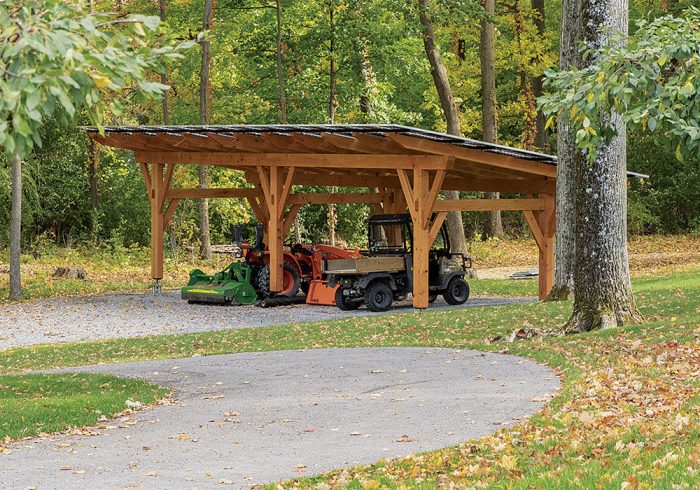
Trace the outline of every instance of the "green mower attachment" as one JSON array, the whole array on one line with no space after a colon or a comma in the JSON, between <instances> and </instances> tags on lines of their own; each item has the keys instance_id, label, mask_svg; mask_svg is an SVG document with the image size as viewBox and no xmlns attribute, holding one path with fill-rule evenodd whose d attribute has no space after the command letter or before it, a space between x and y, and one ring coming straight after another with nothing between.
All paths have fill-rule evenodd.
<instances>
[{"instance_id":1,"label":"green mower attachment","mask_svg":"<svg viewBox=\"0 0 700 490\"><path fill-rule=\"evenodd\" d=\"M244 262L240 261L232 263L223 270L213 275L208 275L199 269L191 270L188 284L181 289L181 298L192 303L210 303L244 305L254 304L257 299L257 293L251 284L252 268Z\"/></svg>"}]
</instances>

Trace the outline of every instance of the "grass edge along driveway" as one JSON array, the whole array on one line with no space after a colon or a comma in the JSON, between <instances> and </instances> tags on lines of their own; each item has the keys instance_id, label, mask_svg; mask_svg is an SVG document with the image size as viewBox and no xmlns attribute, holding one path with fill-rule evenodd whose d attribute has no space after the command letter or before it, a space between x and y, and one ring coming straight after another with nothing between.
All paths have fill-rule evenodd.
<instances>
[{"instance_id":1,"label":"grass edge along driveway","mask_svg":"<svg viewBox=\"0 0 700 490\"><path fill-rule=\"evenodd\" d=\"M544 303L349 319L275 327L40 347L0 352L0 372L136 360L239 352L310 348L370 346L423 346L465 348L508 352L549 364L563 374L563 387L545 410L515 427L456 447L360 468L340 470L314 479L287 482L284 486L311 487L341 486L371 488L431 487L437 485L510 488L695 488L700 468L700 348L700 273L692 271L682 274L635 280L637 299L648 320L644 325L571 337L543 337L511 343L489 341L495 336L520 327L546 327L563 322L571 309L569 303Z\"/></svg>"}]
</instances>

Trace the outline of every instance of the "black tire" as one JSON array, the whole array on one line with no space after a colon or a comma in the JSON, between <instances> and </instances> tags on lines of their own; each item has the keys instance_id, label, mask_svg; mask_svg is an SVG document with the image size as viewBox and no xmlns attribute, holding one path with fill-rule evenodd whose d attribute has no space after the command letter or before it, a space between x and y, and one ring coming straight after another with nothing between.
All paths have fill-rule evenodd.
<instances>
[{"instance_id":1,"label":"black tire","mask_svg":"<svg viewBox=\"0 0 700 490\"><path fill-rule=\"evenodd\" d=\"M343 288L337 288L335 295L335 299L336 305L340 310L345 311L351 311L356 310L360 307L361 301L355 301L353 302L348 300L343 293Z\"/></svg>"},{"instance_id":2,"label":"black tire","mask_svg":"<svg viewBox=\"0 0 700 490\"><path fill-rule=\"evenodd\" d=\"M258 272L257 281L258 291L263 298L267 298L271 296L270 289L270 267L268 263ZM298 270L290 264L284 262L283 266L284 272L289 273L293 279L294 284L290 290L285 294L279 294L285 296L296 296L300 287L300 278Z\"/></svg>"},{"instance_id":3,"label":"black tire","mask_svg":"<svg viewBox=\"0 0 700 490\"><path fill-rule=\"evenodd\" d=\"M469 285L467 283L462 277L454 277L449 282L447 288L443 293L443 296L447 303L451 305L460 305L465 303L469 297L470 293Z\"/></svg>"},{"instance_id":4,"label":"black tire","mask_svg":"<svg viewBox=\"0 0 700 490\"><path fill-rule=\"evenodd\" d=\"M393 301L393 294L391 289L388 284L380 281L375 281L365 290L364 299L364 303L370 311L377 312L381 312L386 311L390 308Z\"/></svg>"},{"instance_id":5,"label":"black tire","mask_svg":"<svg viewBox=\"0 0 700 490\"><path fill-rule=\"evenodd\" d=\"M432 304L438 297L438 293L434 292L430 292L428 298L429 303Z\"/></svg>"}]
</instances>

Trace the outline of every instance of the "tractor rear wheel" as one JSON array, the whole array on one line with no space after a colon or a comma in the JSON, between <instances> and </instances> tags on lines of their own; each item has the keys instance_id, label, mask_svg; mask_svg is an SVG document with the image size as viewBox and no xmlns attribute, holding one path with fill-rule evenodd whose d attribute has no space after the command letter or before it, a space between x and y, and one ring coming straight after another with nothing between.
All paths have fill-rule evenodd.
<instances>
[{"instance_id":1,"label":"tractor rear wheel","mask_svg":"<svg viewBox=\"0 0 700 490\"><path fill-rule=\"evenodd\" d=\"M340 310L345 311L351 311L356 310L360 307L361 301L349 301L347 297L343 293L343 289L339 287L336 291L335 295L335 299L336 305Z\"/></svg>"},{"instance_id":2,"label":"tractor rear wheel","mask_svg":"<svg viewBox=\"0 0 700 490\"><path fill-rule=\"evenodd\" d=\"M468 284L462 277L455 277L450 280L446 289L443 293L443 296L446 302L451 305L460 305L465 303L469 297L470 291Z\"/></svg>"},{"instance_id":3,"label":"tractor rear wheel","mask_svg":"<svg viewBox=\"0 0 700 490\"><path fill-rule=\"evenodd\" d=\"M370 311L377 312L387 311L390 307L393 301L393 294L391 289L388 284L378 281L374 282L365 290L364 299L365 304Z\"/></svg>"},{"instance_id":4,"label":"tractor rear wheel","mask_svg":"<svg viewBox=\"0 0 700 490\"><path fill-rule=\"evenodd\" d=\"M277 293L278 295L287 296L296 296L300 287L300 280L299 271L292 265L285 262L283 265L283 290ZM262 296L266 298L271 296L270 287L270 265L266 264L259 272L257 278L257 284L259 292Z\"/></svg>"}]
</instances>

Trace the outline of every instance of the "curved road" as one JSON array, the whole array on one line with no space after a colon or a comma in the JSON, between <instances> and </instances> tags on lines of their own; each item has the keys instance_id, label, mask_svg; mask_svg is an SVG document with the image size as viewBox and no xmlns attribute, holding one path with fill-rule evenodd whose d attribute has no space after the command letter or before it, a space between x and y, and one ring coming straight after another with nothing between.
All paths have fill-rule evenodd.
<instances>
[{"instance_id":1,"label":"curved road","mask_svg":"<svg viewBox=\"0 0 700 490\"><path fill-rule=\"evenodd\" d=\"M174 388L175 403L106 423L95 435L58 435L12 444L11 453L0 456L0 488L221 488L222 484L236 487L317 474L331 469L374 462L380 459L441 448L476 438L512 424L538 410L560 384L550 368L513 356L446 349L412 348L379 348L371 349L339 349L254 353L86 367L79 370L139 377Z\"/></svg>"}]
</instances>

